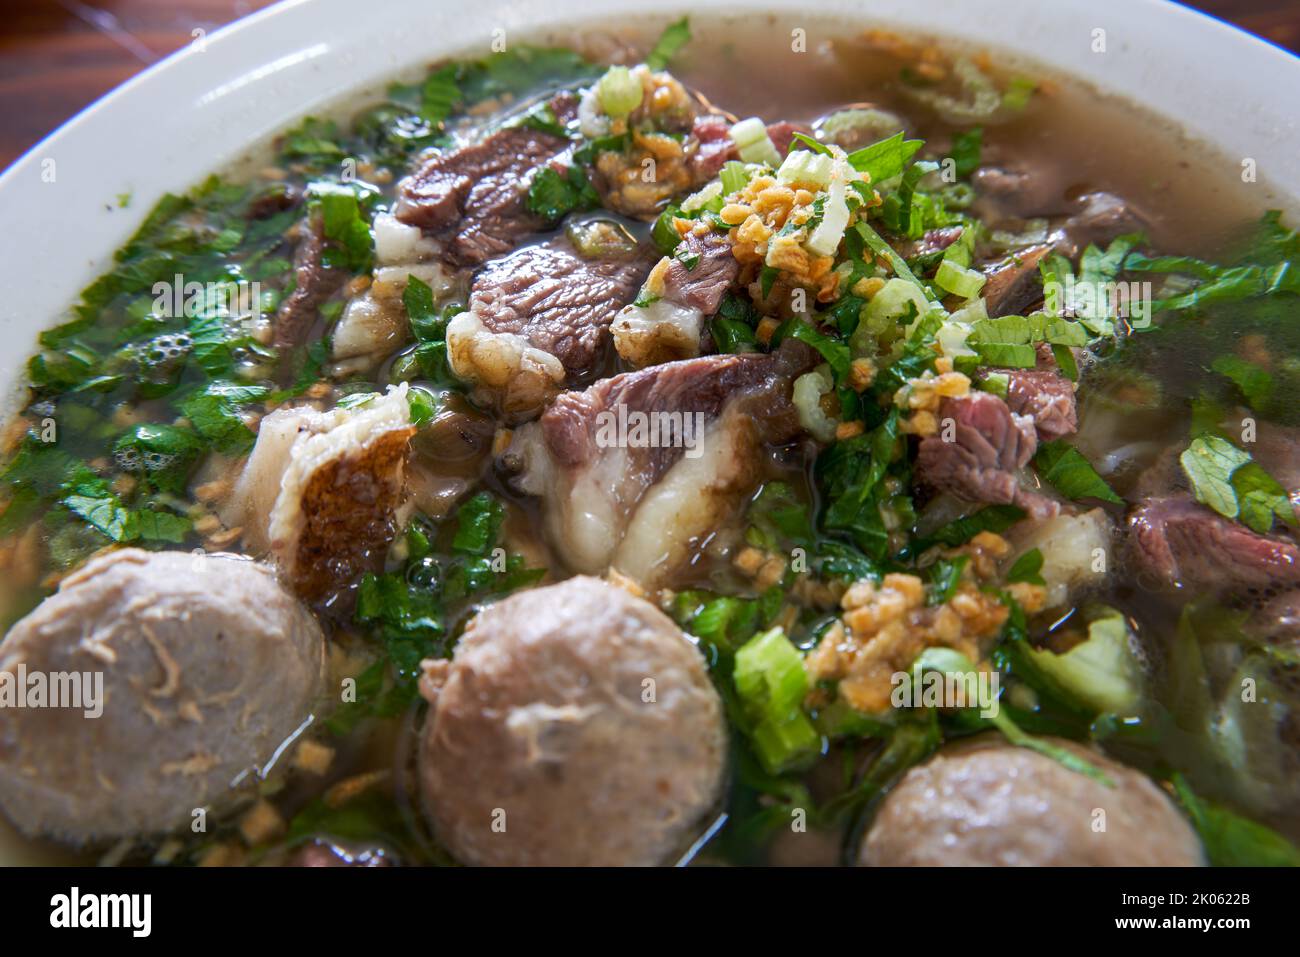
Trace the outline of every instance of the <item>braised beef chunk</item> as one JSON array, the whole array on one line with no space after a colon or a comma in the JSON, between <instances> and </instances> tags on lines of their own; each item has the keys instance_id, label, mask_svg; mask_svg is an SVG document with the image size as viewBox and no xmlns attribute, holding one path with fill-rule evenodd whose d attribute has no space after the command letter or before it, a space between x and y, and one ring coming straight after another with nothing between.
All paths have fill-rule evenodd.
<instances>
[{"instance_id":1,"label":"braised beef chunk","mask_svg":"<svg viewBox=\"0 0 1300 957\"><path fill-rule=\"evenodd\" d=\"M754 490L762 475L763 443L785 443L801 431L790 398L793 378L816 363L815 354L801 343L791 342L776 353L714 356L671 362L602 380L585 391L561 394L538 421L518 429L507 457L518 463L520 490L541 498L546 531L552 548L575 571L590 572L614 567L646 586L669 578Z\"/></svg>"},{"instance_id":2,"label":"braised beef chunk","mask_svg":"<svg viewBox=\"0 0 1300 957\"><path fill-rule=\"evenodd\" d=\"M323 258L326 243L319 216L310 216L302 222L294 259L294 290L279 304L274 325L274 342L277 348L290 348L302 344L319 317L319 309L339 288L347 278L346 271L325 265Z\"/></svg>"},{"instance_id":3,"label":"braised beef chunk","mask_svg":"<svg viewBox=\"0 0 1300 957\"><path fill-rule=\"evenodd\" d=\"M1294 541L1255 533L1195 502L1190 496L1181 494L1163 498L1150 499L1129 516L1129 547L1136 572L1152 578L1160 587L1223 590L1253 590L1300 584L1300 549Z\"/></svg>"},{"instance_id":4,"label":"braised beef chunk","mask_svg":"<svg viewBox=\"0 0 1300 957\"><path fill-rule=\"evenodd\" d=\"M723 296L739 275L740 266L732 252L731 243L724 234L710 232L701 236L691 231L684 238L685 252L680 251L671 262L664 277L663 298L676 304L698 309L707 317L717 312Z\"/></svg>"},{"instance_id":5,"label":"braised beef chunk","mask_svg":"<svg viewBox=\"0 0 1300 957\"><path fill-rule=\"evenodd\" d=\"M1030 417L1012 412L1006 403L989 392L973 392L966 396L944 399L939 412L940 434L924 438L919 445L917 462L920 478L934 488L949 491L969 501L993 504L1016 504L1035 517L1049 517L1059 512L1059 503L1023 487L1017 473L1028 465L1037 447L1034 423ZM945 442L950 420L952 430Z\"/></svg>"},{"instance_id":6,"label":"braised beef chunk","mask_svg":"<svg viewBox=\"0 0 1300 957\"><path fill-rule=\"evenodd\" d=\"M591 370L608 338L609 325L621 307L633 299L650 265L644 254L620 259L587 259L577 254L565 239L528 247L487 264L474 278L469 306L489 333L513 333L526 339L529 344L558 358L569 374Z\"/></svg>"},{"instance_id":7,"label":"braised beef chunk","mask_svg":"<svg viewBox=\"0 0 1300 957\"><path fill-rule=\"evenodd\" d=\"M523 126L499 130L480 142L435 155L399 185L395 216L402 222L443 236L446 243L443 257L455 265L475 265L510 251L522 237L539 229L543 225L525 206L527 187L535 170L557 157L568 145L567 139Z\"/></svg>"},{"instance_id":8,"label":"braised beef chunk","mask_svg":"<svg viewBox=\"0 0 1300 957\"><path fill-rule=\"evenodd\" d=\"M602 380L583 392L563 392L541 418L542 433L556 462L568 468L588 465L600 454L595 427L598 414L621 406L634 413L670 412L693 415L701 412L709 422L717 417L726 403L744 393L762 393L767 386L787 380L808 365L808 352L793 348L774 354L742 354L707 357L668 363ZM636 477L645 484L654 483L683 452L680 446L642 449ZM797 420L787 415L773 414L756 424L767 442L789 441L797 431ZM788 403L788 389L779 397L778 407L768 410L778 414Z\"/></svg>"},{"instance_id":9,"label":"braised beef chunk","mask_svg":"<svg viewBox=\"0 0 1300 957\"><path fill-rule=\"evenodd\" d=\"M1021 314L1044 297L1039 267L1039 262L1053 250L1051 246L1044 244L1024 249L986 270L987 280L982 292L988 314L992 317Z\"/></svg>"}]
</instances>

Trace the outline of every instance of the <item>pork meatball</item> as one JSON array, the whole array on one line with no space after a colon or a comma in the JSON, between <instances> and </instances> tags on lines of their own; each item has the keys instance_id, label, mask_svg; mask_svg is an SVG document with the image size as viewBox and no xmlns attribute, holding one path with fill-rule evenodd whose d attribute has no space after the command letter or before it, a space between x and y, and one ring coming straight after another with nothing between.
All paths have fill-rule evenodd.
<instances>
[{"instance_id":1,"label":"pork meatball","mask_svg":"<svg viewBox=\"0 0 1300 957\"><path fill-rule=\"evenodd\" d=\"M907 773L883 803L859 851L859 863L868 866L1192 866L1203 864L1201 846L1191 827L1167 797L1147 777L1074 742L1052 739L1053 743L1078 753L1104 772L1114 787L1069 769L1048 757L988 735L947 749Z\"/></svg>"},{"instance_id":2,"label":"pork meatball","mask_svg":"<svg viewBox=\"0 0 1300 957\"><path fill-rule=\"evenodd\" d=\"M421 745L421 787L426 810L441 842L463 863L475 865L651 865L667 863L699 832L722 791L727 740L720 699L710 682L702 655L669 618L645 601L600 580L578 576L563 583L516 594L480 612L470 624L450 661L426 662L420 689L432 705Z\"/></svg>"},{"instance_id":3,"label":"pork meatball","mask_svg":"<svg viewBox=\"0 0 1300 957\"><path fill-rule=\"evenodd\" d=\"M255 783L279 749L304 723L320 700L324 680L325 642L316 620L280 586L269 567L239 557L124 549L97 558L63 581L60 590L12 628L0 645L0 673L25 674L82 673L101 683L101 709L34 707L0 709L0 809L26 834L51 836L77 845L129 835L167 832L189 826L196 808L218 815L241 797L238 782Z\"/></svg>"}]
</instances>

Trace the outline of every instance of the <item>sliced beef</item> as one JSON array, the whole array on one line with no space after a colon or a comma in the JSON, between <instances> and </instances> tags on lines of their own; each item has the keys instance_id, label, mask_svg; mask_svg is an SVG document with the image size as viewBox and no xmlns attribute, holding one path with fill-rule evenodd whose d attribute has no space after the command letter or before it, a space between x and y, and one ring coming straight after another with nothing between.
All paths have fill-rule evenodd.
<instances>
[{"instance_id":1,"label":"sliced beef","mask_svg":"<svg viewBox=\"0 0 1300 957\"><path fill-rule=\"evenodd\" d=\"M460 378L474 385L476 399L495 408L514 422L534 417L561 388L579 383L596 367L610 339L610 325L618 311L634 297L650 261L638 253L625 258L587 260L577 254L566 239L527 247L489 264L475 277L468 310L452 318L445 332L451 369Z\"/></svg>"},{"instance_id":2,"label":"sliced beef","mask_svg":"<svg viewBox=\"0 0 1300 957\"><path fill-rule=\"evenodd\" d=\"M1171 588L1241 590L1263 590L1300 584L1300 548L1292 540L1260 535L1194 501L1189 494L1176 494L1170 497L1149 499L1129 516L1129 549L1137 573L1151 579L1158 586Z\"/></svg>"},{"instance_id":3,"label":"sliced beef","mask_svg":"<svg viewBox=\"0 0 1300 957\"><path fill-rule=\"evenodd\" d=\"M808 136L812 136L812 129L789 121L778 121L767 125L767 131L769 138L778 151L783 157L788 154L794 143L794 135L798 133Z\"/></svg>"},{"instance_id":4,"label":"sliced beef","mask_svg":"<svg viewBox=\"0 0 1300 957\"><path fill-rule=\"evenodd\" d=\"M1071 259L1090 245L1104 247L1120 235L1142 231L1147 226L1148 218L1122 198L1108 192L1094 192L1080 197L1077 201L1078 210L1068 217L1062 225L1058 250Z\"/></svg>"},{"instance_id":5,"label":"sliced beef","mask_svg":"<svg viewBox=\"0 0 1300 957\"><path fill-rule=\"evenodd\" d=\"M725 163L739 158L735 142L729 137L730 122L723 116L707 115L697 118L691 134L697 145L691 161L691 172L696 183L703 184L716 177Z\"/></svg>"},{"instance_id":6,"label":"sliced beef","mask_svg":"<svg viewBox=\"0 0 1300 957\"><path fill-rule=\"evenodd\" d=\"M680 254L672 259L664 277L663 298L675 304L697 309L706 317L715 314L727 289L735 282L739 274L740 264L734 257L730 240L725 234L710 232L702 236L692 232L683 237L688 259L697 257L693 266L688 267Z\"/></svg>"},{"instance_id":7,"label":"sliced beef","mask_svg":"<svg viewBox=\"0 0 1300 957\"><path fill-rule=\"evenodd\" d=\"M697 118L688 139L687 149L692 177L697 185L702 185L716 177L726 162L740 159L739 152L729 133L731 122L724 116L708 114ZM812 134L808 128L785 120L767 125L767 134L782 157L788 153L793 143L794 133Z\"/></svg>"},{"instance_id":8,"label":"sliced beef","mask_svg":"<svg viewBox=\"0 0 1300 957\"><path fill-rule=\"evenodd\" d=\"M553 548L577 571L597 574L613 566L643 583L658 582L679 566L759 482L762 444L787 442L799 433L798 419L789 399L793 378L817 362L804 345L792 342L777 353L713 356L668 363L602 380L585 391L562 393L539 420L519 430L506 459L520 468L519 488L541 497L547 533Z\"/></svg>"},{"instance_id":9,"label":"sliced beef","mask_svg":"<svg viewBox=\"0 0 1300 957\"><path fill-rule=\"evenodd\" d=\"M1077 416L1075 395L1072 383L1058 371L1041 369L1006 369L1008 380L1007 404L1013 412L1031 417L1040 440L1050 441L1072 433L1077 429Z\"/></svg>"},{"instance_id":10,"label":"sliced beef","mask_svg":"<svg viewBox=\"0 0 1300 957\"><path fill-rule=\"evenodd\" d=\"M916 240L905 249L900 251L903 258L909 260L915 257L928 255L945 250L961 237L964 227L960 226L949 226L926 231L920 239Z\"/></svg>"},{"instance_id":11,"label":"sliced beef","mask_svg":"<svg viewBox=\"0 0 1300 957\"><path fill-rule=\"evenodd\" d=\"M1037 352L1038 366L1034 369L1000 369L995 371L1007 377L1008 387L1006 401L1012 412L1032 418L1038 438L1043 441L1050 441L1072 433L1077 430L1077 412L1074 385L1059 369L1047 344L1039 342Z\"/></svg>"},{"instance_id":12,"label":"sliced beef","mask_svg":"<svg viewBox=\"0 0 1300 957\"><path fill-rule=\"evenodd\" d=\"M294 259L295 289L280 303L276 316L274 330L274 343L279 348L290 348L302 344L319 317L319 309L341 286L347 278L347 271L327 266L324 262L325 239L320 216L310 216L302 222Z\"/></svg>"},{"instance_id":13,"label":"sliced beef","mask_svg":"<svg viewBox=\"0 0 1300 957\"><path fill-rule=\"evenodd\" d=\"M1046 215L1061 211L1062 197L1055 181L1045 173L1005 167L986 166L977 170L972 176L972 181L980 197L979 206L983 215L995 220L1005 217L1024 218Z\"/></svg>"},{"instance_id":14,"label":"sliced beef","mask_svg":"<svg viewBox=\"0 0 1300 957\"><path fill-rule=\"evenodd\" d=\"M469 305L488 332L519 334L535 347L558 358L568 374L581 373L591 369L608 337L608 327L620 308L633 299L650 264L644 255L620 259L587 259L577 254L565 239L527 247L486 265L474 279Z\"/></svg>"},{"instance_id":15,"label":"sliced beef","mask_svg":"<svg viewBox=\"0 0 1300 957\"><path fill-rule=\"evenodd\" d=\"M548 105L558 124L562 126L567 126L578 119L580 99L574 91L565 90L559 92L548 101Z\"/></svg>"},{"instance_id":16,"label":"sliced beef","mask_svg":"<svg viewBox=\"0 0 1300 957\"><path fill-rule=\"evenodd\" d=\"M567 139L523 126L499 130L480 142L452 150L440 152L428 159L421 168L399 184L395 217L402 222L440 236L445 242L444 257L455 266L475 265L510 251L520 238L541 228L542 224L525 206L527 187L535 170L555 159L568 145Z\"/></svg>"},{"instance_id":17,"label":"sliced beef","mask_svg":"<svg viewBox=\"0 0 1300 957\"><path fill-rule=\"evenodd\" d=\"M1015 413L998 397L986 392L973 392L966 396L945 399L940 408L940 433L921 440L918 455L918 471L923 480L936 489L951 492L968 501L995 504L1016 504L1037 518L1051 517L1059 512L1059 503L1022 486L1017 473L1028 465L1036 450L1037 442L1033 419L1027 416Z\"/></svg>"},{"instance_id":18,"label":"sliced beef","mask_svg":"<svg viewBox=\"0 0 1300 957\"><path fill-rule=\"evenodd\" d=\"M1043 299L1043 292L1039 266L1040 261L1053 250L1050 245L1042 244L1024 249L986 270L987 280L982 292L989 317L1021 314Z\"/></svg>"}]
</instances>

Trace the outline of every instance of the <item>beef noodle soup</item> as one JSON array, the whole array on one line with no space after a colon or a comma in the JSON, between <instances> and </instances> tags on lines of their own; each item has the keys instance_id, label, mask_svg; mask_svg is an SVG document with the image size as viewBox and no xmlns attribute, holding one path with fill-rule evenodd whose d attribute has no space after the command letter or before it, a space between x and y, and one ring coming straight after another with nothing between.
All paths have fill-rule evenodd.
<instances>
[{"instance_id":1,"label":"beef noodle soup","mask_svg":"<svg viewBox=\"0 0 1300 957\"><path fill-rule=\"evenodd\" d=\"M1268 186L1169 124L1032 63L839 23L748 20L622 26L445 62L292 128L240 166L157 204L106 272L47 330L27 367L28 397L4 434L0 529L0 811L6 860L145 864L1295 864L1300 780L1300 601L1297 240Z\"/></svg>"}]
</instances>

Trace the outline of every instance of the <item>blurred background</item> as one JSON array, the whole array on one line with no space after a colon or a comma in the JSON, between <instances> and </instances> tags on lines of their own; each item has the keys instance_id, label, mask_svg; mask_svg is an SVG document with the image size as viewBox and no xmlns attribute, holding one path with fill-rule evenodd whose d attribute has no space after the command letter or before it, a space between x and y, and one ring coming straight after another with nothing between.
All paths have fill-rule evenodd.
<instances>
[{"instance_id":1,"label":"blurred background","mask_svg":"<svg viewBox=\"0 0 1300 957\"><path fill-rule=\"evenodd\" d=\"M0 26L0 170L81 109L143 69L192 41L196 30L208 32L270 4L272 0L12 0L5 0ZM1293 52L1300 52L1300 0L1193 0L1185 4L1237 25Z\"/></svg>"}]
</instances>

